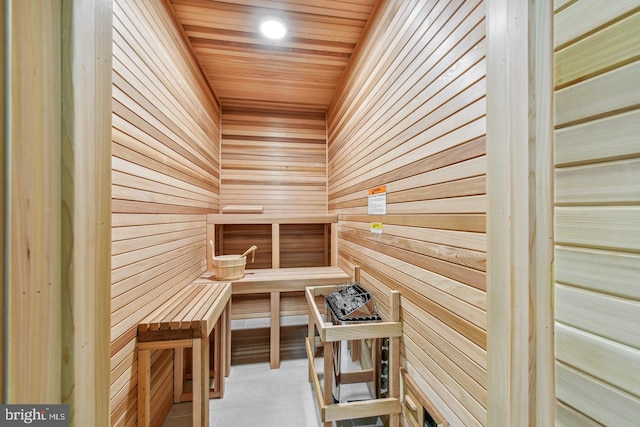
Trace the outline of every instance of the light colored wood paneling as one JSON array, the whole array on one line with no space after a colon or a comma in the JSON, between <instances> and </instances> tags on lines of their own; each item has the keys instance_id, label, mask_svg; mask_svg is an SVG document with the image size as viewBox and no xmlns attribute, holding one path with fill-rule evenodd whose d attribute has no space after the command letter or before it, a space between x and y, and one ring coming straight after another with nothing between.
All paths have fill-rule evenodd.
<instances>
[{"instance_id":1,"label":"light colored wood paneling","mask_svg":"<svg viewBox=\"0 0 640 427\"><path fill-rule=\"evenodd\" d=\"M637 109L638 99L637 89L640 85L640 62L636 61L593 78L565 88L556 92L556 126L561 127L585 122L607 116ZM588 98L591 102L583 102Z\"/></svg>"},{"instance_id":2,"label":"light colored wood paneling","mask_svg":"<svg viewBox=\"0 0 640 427\"><path fill-rule=\"evenodd\" d=\"M611 205L632 203L640 199L640 158L594 164L585 166L567 167L558 170L555 175L555 180L557 187L555 196L557 205L574 204L604 204Z\"/></svg>"},{"instance_id":3,"label":"light colored wood paneling","mask_svg":"<svg viewBox=\"0 0 640 427\"><path fill-rule=\"evenodd\" d=\"M603 381L630 394L640 397L640 352L636 351L629 347L593 334L558 323L556 327L556 337L558 344L557 359L584 372L589 372ZM599 369L603 366L609 368L605 370Z\"/></svg>"},{"instance_id":4,"label":"light colored wood paneling","mask_svg":"<svg viewBox=\"0 0 640 427\"><path fill-rule=\"evenodd\" d=\"M219 210L219 175L220 107L214 98L172 14L164 2L150 1L115 0L114 4L113 85L112 229L111 318L112 375L111 380L111 420L113 425L133 426L137 418L137 361L135 356L136 328L142 318L202 273L206 267L206 214ZM156 350L151 356L151 422L160 425L173 401L173 352Z\"/></svg>"},{"instance_id":5,"label":"light colored wood paneling","mask_svg":"<svg viewBox=\"0 0 640 427\"><path fill-rule=\"evenodd\" d=\"M487 253L488 328L487 332L488 372L488 425L553 425L555 404L553 397L554 390L552 284L553 252L553 134L553 116L552 8L550 2L487 0L487 199Z\"/></svg>"},{"instance_id":6,"label":"light colored wood paneling","mask_svg":"<svg viewBox=\"0 0 640 427\"><path fill-rule=\"evenodd\" d=\"M556 230L556 240L558 244L567 244L584 247L611 249L636 252L640 250L640 206L580 206L572 207L562 206L556 208L556 219L558 223Z\"/></svg>"},{"instance_id":7,"label":"light colored wood paneling","mask_svg":"<svg viewBox=\"0 0 640 427\"><path fill-rule=\"evenodd\" d=\"M354 264L361 267L360 281L377 299L383 301L390 288L402 293L402 319L406 329L403 335L402 364L410 364L416 371L411 373L440 412L454 425L484 425L486 421L486 323L485 232L486 228L484 110L485 83L484 8L482 2L402 2L382 1L372 19L370 25L328 111L329 167L328 176L329 210L339 214L338 237L338 265L349 271ZM387 185L387 216L367 215L367 191L380 185ZM371 222L383 222L383 235L370 233ZM381 304L380 311L389 309Z\"/></svg>"},{"instance_id":8,"label":"light colored wood paneling","mask_svg":"<svg viewBox=\"0 0 640 427\"><path fill-rule=\"evenodd\" d=\"M234 205L254 205L263 206L265 214L280 213L326 213L326 127L324 114L311 114L284 112L223 109L222 119L221 178L221 206Z\"/></svg>"},{"instance_id":9,"label":"light colored wood paneling","mask_svg":"<svg viewBox=\"0 0 640 427\"><path fill-rule=\"evenodd\" d=\"M62 366L62 352L61 277L62 269L61 244L61 191L62 115L60 107L62 88L61 66L62 62L62 2L48 2L37 8L25 1L3 1L6 15L3 23L6 39L7 57L2 59L6 71L6 109L2 113L7 121L5 137L7 168L2 168L7 191L4 209L7 222L2 224L7 233L6 240L9 245L3 248L3 256L7 262L3 285L5 311L4 328L4 403L40 402L61 402Z\"/></svg>"},{"instance_id":10,"label":"light colored wood paneling","mask_svg":"<svg viewBox=\"0 0 640 427\"><path fill-rule=\"evenodd\" d=\"M601 424L589 418L583 414L570 407L558 402L556 408L556 415L557 413L556 424L557 427L601 427Z\"/></svg>"},{"instance_id":11,"label":"light colored wood paneling","mask_svg":"<svg viewBox=\"0 0 640 427\"><path fill-rule=\"evenodd\" d=\"M640 413L640 391L639 387L640 343L637 331L640 320L640 292L638 288L640 241L640 192L638 188L640 161L639 117L640 111L640 55L638 51L637 23L640 18L640 3L636 0L623 0L603 10L600 3L592 0L581 0L570 3L556 13L556 88L556 243L555 284L556 306L558 425L634 425Z\"/></svg>"},{"instance_id":12,"label":"light colored wood paneling","mask_svg":"<svg viewBox=\"0 0 640 427\"><path fill-rule=\"evenodd\" d=\"M609 2L605 8L599 0L582 0L578 1L564 0L555 0L555 8L562 6L565 7L555 15L555 22L554 43L556 48L560 48L576 39L592 33L601 27L619 19L640 6L640 0ZM566 5L562 3L571 3Z\"/></svg>"},{"instance_id":13,"label":"light colored wood paneling","mask_svg":"<svg viewBox=\"0 0 640 427\"><path fill-rule=\"evenodd\" d=\"M595 291L640 301L640 288L637 283L640 276L640 255L636 254L556 245L556 263L563 267L556 270L555 278L558 283L577 286Z\"/></svg>"},{"instance_id":14,"label":"light colored wood paneling","mask_svg":"<svg viewBox=\"0 0 640 427\"><path fill-rule=\"evenodd\" d=\"M640 132L640 113L637 109L622 114L605 117L601 119L587 122L583 124L564 128L555 132L555 158L556 166L567 166L575 164L581 164L636 157L640 154L640 140L637 136ZM602 143L603 139L607 141L606 145Z\"/></svg>"},{"instance_id":15,"label":"light colored wood paneling","mask_svg":"<svg viewBox=\"0 0 640 427\"><path fill-rule=\"evenodd\" d=\"M109 308L109 232L111 52L111 2L53 1L40 4L3 0L0 16L3 30L2 91L2 186L3 263L3 311L2 402L7 403L61 403L69 405L69 421L75 425L107 425L109 418L109 346L108 342Z\"/></svg>"},{"instance_id":16,"label":"light colored wood paneling","mask_svg":"<svg viewBox=\"0 0 640 427\"><path fill-rule=\"evenodd\" d=\"M556 321L565 324L570 325L603 337L613 340L640 350L640 337L637 333L637 326L640 322L640 302L612 296L604 295L597 292L588 291L573 287L558 284L555 289L557 306L556 315Z\"/></svg>"},{"instance_id":17,"label":"light colored wood paneling","mask_svg":"<svg viewBox=\"0 0 640 427\"><path fill-rule=\"evenodd\" d=\"M557 77L555 83L558 88L583 80L619 67L624 64L634 61L640 56L640 35L637 29L640 25L640 13L635 13L619 21L607 26L601 30L571 44L567 47L556 52L555 63Z\"/></svg>"},{"instance_id":18,"label":"light colored wood paneling","mask_svg":"<svg viewBox=\"0 0 640 427\"><path fill-rule=\"evenodd\" d=\"M579 408L582 413L601 424L614 426L633 425L640 415L640 398L623 392L618 389L589 376L566 365L559 363L557 365L558 397L561 401L574 408Z\"/></svg>"},{"instance_id":19,"label":"light colored wood paneling","mask_svg":"<svg viewBox=\"0 0 640 427\"><path fill-rule=\"evenodd\" d=\"M291 0L279 2L251 1L237 1L171 0L171 4L213 89L225 107L244 107L250 104L268 108L325 111L374 7L376 0L335 0L327 1ZM258 28L261 19L268 15L280 16L288 28L286 37L282 40L272 41L262 36Z\"/></svg>"},{"instance_id":20,"label":"light colored wood paneling","mask_svg":"<svg viewBox=\"0 0 640 427\"><path fill-rule=\"evenodd\" d=\"M344 253L344 259L360 259L361 263L375 268L404 287L406 292L415 292L414 298L419 298L420 295L427 297L448 310L455 312L463 312L472 319L474 323L484 329L485 324L482 315L486 308L486 294L483 290L473 287L438 274L424 268L362 246L343 240L341 249ZM480 309L476 312L473 307ZM415 303L421 303L417 299Z\"/></svg>"},{"instance_id":21,"label":"light colored wood paneling","mask_svg":"<svg viewBox=\"0 0 640 427\"><path fill-rule=\"evenodd\" d=\"M70 403L72 422L76 425L105 425L109 419L109 361L110 265L109 250L111 225L110 221L111 151L112 29L112 0L104 0L89 3L78 0L63 5L63 26L63 52L70 60L63 62L63 91L62 98L63 124L62 233L62 260L63 331L74 331L63 336L63 403Z\"/></svg>"}]
</instances>

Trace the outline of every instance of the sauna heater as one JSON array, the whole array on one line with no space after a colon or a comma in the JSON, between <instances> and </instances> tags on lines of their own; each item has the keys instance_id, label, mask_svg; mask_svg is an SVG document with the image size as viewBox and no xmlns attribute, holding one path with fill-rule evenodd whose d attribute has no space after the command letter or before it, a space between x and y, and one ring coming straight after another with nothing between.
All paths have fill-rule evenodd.
<instances>
[{"instance_id":1,"label":"sauna heater","mask_svg":"<svg viewBox=\"0 0 640 427\"><path fill-rule=\"evenodd\" d=\"M327 321L336 324L344 324L368 322L377 322L382 320L378 314L371 294L354 281L338 285L337 290L325 298ZM333 391L334 403L340 402L341 349L342 342L335 342L333 348L334 353L333 364ZM377 358L372 363L379 363L376 370L381 377L375 379L377 395L385 394L384 388L388 389L388 356L386 370L382 356ZM385 355L382 348L376 354ZM385 344L376 340L383 348ZM386 354L388 355L388 341L386 342L387 349Z\"/></svg>"}]
</instances>

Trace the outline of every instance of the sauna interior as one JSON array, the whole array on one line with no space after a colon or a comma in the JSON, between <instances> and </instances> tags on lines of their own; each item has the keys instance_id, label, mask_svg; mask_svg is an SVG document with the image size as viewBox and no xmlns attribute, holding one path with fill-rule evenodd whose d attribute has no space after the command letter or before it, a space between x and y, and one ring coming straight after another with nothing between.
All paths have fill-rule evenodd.
<instances>
[{"instance_id":1,"label":"sauna interior","mask_svg":"<svg viewBox=\"0 0 640 427\"><path fill-rule=\"evenodd\" d=\"M441 426L634 426L640 413L640 1L412 0L2 0L1 165L2 211L2 402L9 404L69 404L71 426L160 426L174 404L177 378L190 375L184 365L204 366L191 372L194 420L209 420L203 367L215 370L221 389L234 357L232 321L254 317L271 319L266 356L277 370L286 328L272 327L291 315L314 317L313 301L321 300L319 274L217 288L211 279L212 257L258 246L255 262L245 267L276 275L296 271L329 271L357 280L372 295L387 324L391 353L390 398L380 407L389 426L417 426L423 406ZM191 305L196 286L201 297L214 302L192 317L215 337L213 345L185 328L177 341L151 318ZM258 22L266 15L279 16L288 27L285 39L273 42L259 35ZM299 339L298 345L322 346L333 329L318 326L322 338ZM354 330L349 350L363 352L376 339L364 339ZM323 403L328 418L357 407Z\"/></svg>"}]
</instances>

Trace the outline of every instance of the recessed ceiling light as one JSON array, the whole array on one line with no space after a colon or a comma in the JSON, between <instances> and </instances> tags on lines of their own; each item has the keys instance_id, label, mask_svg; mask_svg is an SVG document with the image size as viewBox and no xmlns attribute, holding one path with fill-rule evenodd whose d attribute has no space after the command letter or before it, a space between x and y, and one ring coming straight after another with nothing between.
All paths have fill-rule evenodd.
<instances>
[{"instance_id":1,"label":"recessed ceiling light","mask_svg":"<svg viewBox=\"0 0 640 427\"><path fill-rule=\"evenodd\" d=\"M283 38L286 34L286 27L284 23L280 18L273 16L269 16L264 18L260 22L260 29L263 34L267 37L271 39L279 39Z\"/></svg>"}]
</instances>

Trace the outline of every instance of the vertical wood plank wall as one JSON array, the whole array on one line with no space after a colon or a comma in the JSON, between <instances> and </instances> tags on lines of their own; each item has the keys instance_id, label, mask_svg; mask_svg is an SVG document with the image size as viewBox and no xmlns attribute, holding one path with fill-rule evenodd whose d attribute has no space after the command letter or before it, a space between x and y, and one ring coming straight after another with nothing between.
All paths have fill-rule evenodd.
<instances>
[{"instance_id":1,"label":"vertical wood plank wall","mask_svg":"<svg viewBox=\"0 0 640 427\"><path fill-rule=\"evenodd\" d=\"M564 426L608 425L612 426L635 425L640 417L640 284L640 65L640 1L628 0L609 3L605 9L601 2L582 0L570 2L555 0L555 66L556 126L555 175L556 185L555 210L556 236L555 269L557 388L557 424Z\"/></svg>"},{"instance_id":2,"label":"vertical wood plank wall","mask_svg":"<svg viewBox=\"0 0 640 427\"><path fill-rule=\"evenodd\" d=\"M222 114L221 177L221 207L232 205L262 205L266 214L283 213L311 213L326 212L327 199L326 122L325 113L299 113L265 110L234 109L224 108Z\"/></svg>"},{"instance_id":3,"label":"vertical wood plank wall","mask_svg":"<svg viewBox=\"0 0 640 427\"><path fill-rule=\"evenodd\" d=\"M62 334L62 403L70 404L70 425L109 426L110 325L111 251L111 165L112 131L111 127L112 75L112 0L100 0L94 1L75 0L62 2L62 102L60 107L62 111L61 177L62 197L61 233Z\"/></svg>"},{"instance_id":4,"label":"vertical wood plank wall","mask_svg":"<svg viewBox=\"0 0 640 427\"><path fill-rule=\"evenodd\" d=\"M2 403L68 404L70 425L108 426L109 327L110 169L111 130L111 0L92 2L73 1L37 3L18 1L2 2L3 54L2 60L3 146L2 165L4 250L3 257L7 264L2 276L6 310L3 321Z\"/></svg>"},{"instance_id":5,"label":"vertical wood plank wall","mask_svg":"<svg viewBox=\"0 0 640 427\"><path fill-rule=\"evenodd\" d=\"M139 320L178 289L197 277L205 269L206 213L217 213L219 204L219 156L220 114L218 102L213 99L197 65L183 39L166 3L154 0L115 0L114 4L113 33L113 85L112 228L111 423L115 426L135 426L137 414L137 398L136 327ZM172 404L172 352L155 352L152 358L152 404L155 408L153 423L158 425Z\"/></svg>"},{"instance_id":6,"label":"vertical wood plank wall","mask_svg":"<svg viewBox=\"0 0 640 427\"><path fill-rule=\"evenodd\" d=\"M51 403L61 402L61 354L62 332L61 303L61 174L61 136L62 114L61 110L62 16L61 2L48 2L38 9L26 2L13 0L4 5L6 16L2 29L6 36L7 56L2 58L6 65L6 104L8 114L2 111L6 121L6 161L9 167L1 169L6 178L6 223L1 224L5 228L8 246L3 254L7 262L3 289L7 309L3 333L3 338L6 351L3 369L5 374L2 386L5 390L3 403L24 403L28 402Z\"/></svg>"},{"instance_id":7,"label":"vertical wood plank wall","mask_svg":"<svg viewBox=\"0 0 640 427\"><path fill-rule=\"evenodd\" d=\"M361 282L380 298L391 289L400 289L403 327L402 348L403 363L436 407L455 426L477 426L486 424L487 391L486 314L485 85L485 12L483 1L421 2L383 1L341 84L328 113L329 163L329 211L339 213L338 253L340 266L347 269L356 264L361 266ZM367 190L381 185L387 185L387 216L367 215ZM370 222L382 222L383 235L370 233Z\"/></svg>"}]
</instances>

